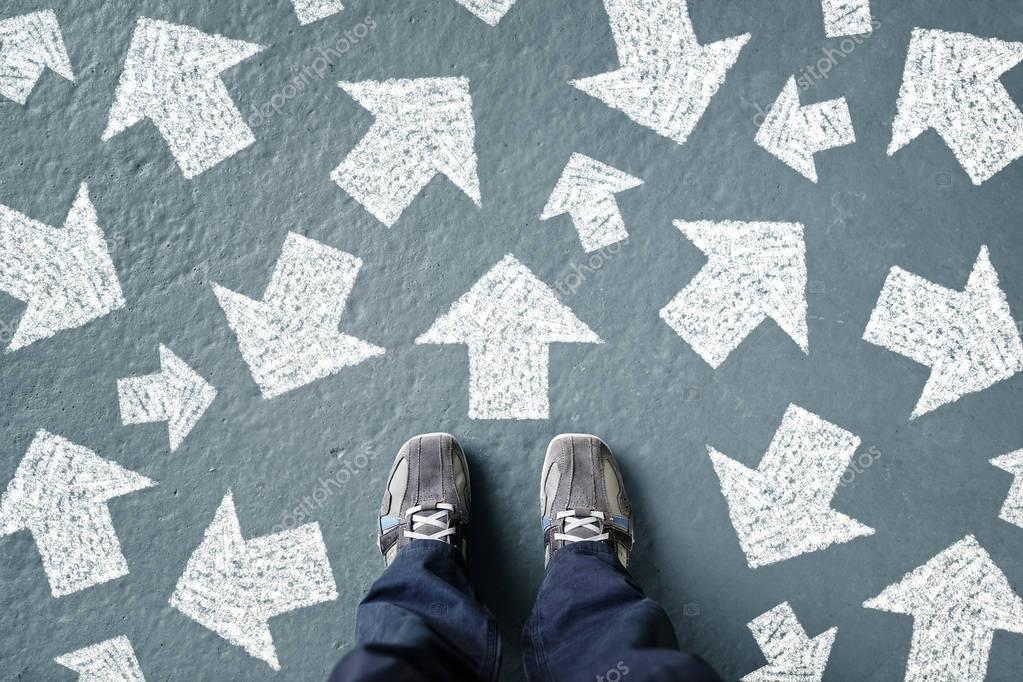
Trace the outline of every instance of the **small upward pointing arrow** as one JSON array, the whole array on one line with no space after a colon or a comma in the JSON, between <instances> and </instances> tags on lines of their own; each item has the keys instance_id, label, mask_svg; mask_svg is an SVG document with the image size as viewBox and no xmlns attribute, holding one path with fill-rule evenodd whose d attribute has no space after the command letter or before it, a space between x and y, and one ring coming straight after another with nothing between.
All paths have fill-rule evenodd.
<instances>
[{"instance_id":1,"label":"small upward pointing arrow","mask_svg":"<svg viewBox=\"0 0 1023 682\"><path fill-rule=\"evenodd\" d=\"M59 597L129 574L107 505L108 500L157 485L153 481L96 455L93 451L45 431L39 430L0 501L0 537L27 528L35 538L54 597Z\"/></svg>"},{"instance_id":2,"label":"small upward pointing arrow","mask_svg":"<svg viewBox=\"0 0 1023 682\"><path fill-rule=\"evenodd\" d=\"M264 46L205 33L192 27L140 17L131 41L103 140L108 140L144 119L151 119L157 127L186 178L192 178L252 144L256 139L234 104L219 74L262 50Z\"/></svg>"},{"instance_id":3,"label":"small upward pointing arrow","mask_svg":"<svg viewBox=\"0 0 1023 682\"><path fill-rule=\"evenodd\" d=\"M55 662L77 673L79 682L144 682L144 677L130 641L123 635L56 657Z\"/></svg>"},{"instance_id":4,"label":"small upward pointing arrow","mask_svg":"<svg viewBox=\"0 0 1023 682\"><path fill-rule=\"evenodd\" d=\"M0 20L0 95L23 105L42 74L44 68L49 68L68 81L74 82L74 77L55 12L51 10L45 10Z\"/></svg>"},{"instance_id":5,"label":"small upward pointing arrow","mask_svg":"<svg viewBox=\"0 0 1023 682\"><path fill-rule=\"evenodd\" d=\"M576 228L582 245L588 253L629 238L614 194L642 185L643 181L582 154L574 153L571 157L556 185L541 216L541 220L547 220L558 215L569 213Z\"/></svg>"},{"instance_id":6,"label":"small upward pointing arrow","mask_svg":"<svg viewBox=\"0 0 1023 682\"><path fill-rule=\"evenodd\" d=\"M475 130L468 78L425 78L381 81L343 82L339 86L375 116L375 121L365 136L332 173L333 180L380 221L390 227L433 177L439 173L447 177L479 206L481 201L475 149Z\"/></svg>"},{"instance_id":7,"label":"small upward pointing arrow","mask_svg":"<svg viewBox=\"0 0 1023 682\"><path fill-rule=\"evenodd\" d=\"M836 626L810 640L789 603L785 602L756 618L747 625L768 661L767 665L743 677L741 682L821 682L837 632Z\"/></svg>"},{"instance_id":8,"label":"small upward pointing arrow","mask_svg":"<svg viewBox=\"0 0 1023 682\"><path fill-rule=\"evenodd\" d=\"M1023 43L980 38L970 34L916 28L912 33L888 156L892 155L928 129L933 127L951 149L974 183L978 186L1023 155L1023 114L998 79L1023 60Z\"/></svg>"},{"instance_id":9,"label":"small upward pointing arrow","mask_svg":"<svg viewBox=\"0 0 1023 682\"><path fill-rule=\"evenodd\" d=\"M816 184L818 179L814 158L815 153L854 143L855 136L848 107L844 98L836 99L800 107L798 86L794 77L790 77L782 92L772 106L755 138L756 143Z\"/></svg>"},{"instance_id":10,"label":"small upward pointing arrow","mask_svg":"<svg viewBox=\"0 0 1023 682\"><path fill-rule=\"evenodd\" d=\"M1002 506L999 517L1003 520L1023 528L1023 449L997 457L991 460L992 465L1013 475L1014 479L1007 498Z\"/></svg>"},{"instance_id":11,"label":"small upward pointing arrow","mask_svg":"<svg viewBox=\"0 0 1023 682\"><path fill-rule=\"evenodd\" d=\"M470 368L470 396L469 417L473 419L546 419L549 413L549 344L554 343L602 343L598 336L558 300L553 291L513 256L509 254L490 270L425 332L416 339L416 344L464 344L468 345Z\"/></svg>"},{"instance_id":12,"label":"small upward pointing arrow","mask_svg":"<svg viewBox=\"0 0 1023 682\"><path fill-rule=\"evenodd\" d=\"M241 647L250 655L266 662L276 671L280 668L268 621L273 617L304 607L336 599L337 591L319 525L312 523L281 532L248 540L243 539L232 495L229 490L217 511L200 544L190 558L169 602L171 606L233 644Z\"/></svg>"},{"instance_id":13,"label":"small upward pointing arrow","mask_svg":"<svg viewBox=\"0 0 1023 682\"><path fill-rule=\"evenodd\" d=\"M931 373L912 415L913 419L965 395L982 390L1023 370L1023 346L1005 295L999 286L997 274L990 262L988 251L984 245L979 254L964 291L960 292L943 287L897 267L892 268L882 290L863 337L867 341L893 351L931 368Z\"/></svg>"},{"instance_id":14,"label":"small upward pointing arrow","mask_svg":"<svg viewBox=\"0 0 1023 682\"><path fill-rule=\"evenodd\" d=\"M994 631L1003 630L1023 634L1023 602L1010 586L1004 574L971 534L906 575L901 581L888 587L878 596L863 603L866 608L913 616L914 620L912 642L905 677L906 682L941 680L945 682L972 682L985 679Z\"/></svg>"},{"instance_id":15,"label":"small upward pointing arrow","mask_svg":"<svg viewBox=\"0 0 1023 682\"><path fill-rule=\"evenodd\" d=\"M13 351L63 330L77 328L124 306L125 302L104 236L97 224L96 212L89 199L87 186L82 184L62 229L51 228L5 206L0 206L0 290L28 304L7 351Z\"/></svg>"},{"instance_id":16,"label":"small upward pointing arrow","mask_svg":"<svg viewBox=\"0 0 1023 682\"><path fill-rule=\"evenodd\" d=\"M384 353L383 349L338 331L343 311L363 261L354 256L294 233L289 233L269 284L260 302L213 283L214 291L232 329L237 335L240 350L264 397L269 399L335 373L344 368Z\"/></svg>"},{"instance_id":17,"label":"small upward pointing arrow","mask_svg":"<svg viewBox=\"0 0 1023 682\"><path fill-rule=\"evenodd\" d=\"M751 469L708 446L708 450L729 508L730 517L750 567L757 568L874 533L873 529L831 508L831 500L860 442L856 436L795 405L790 404L766 454L756 469Z\"/></svg>"},{"instance_id":18,"label":"small upward pointing arrow","mask_svg":"<svg viewBox=\"0 0 1023 682\"><path fill-rule=\"evenodd\" d=\"M159 348L161 371L156 374L120 379L117 384L122 424L137 424L164 421L168 423L171 452L176 449L201 417L216 396L216 389L161 343Z\"/></svg>"},{"instance_id":19,"label":"small upward pointing arrow","mask_svg":"<svg viewBox=\"0 0 1023 682\"><path fill-rule=\"evenodd\" d=\"M467 9L490 26L496 26L517 0L457 0L458 3Z\"/></svg>"}]
</instances>

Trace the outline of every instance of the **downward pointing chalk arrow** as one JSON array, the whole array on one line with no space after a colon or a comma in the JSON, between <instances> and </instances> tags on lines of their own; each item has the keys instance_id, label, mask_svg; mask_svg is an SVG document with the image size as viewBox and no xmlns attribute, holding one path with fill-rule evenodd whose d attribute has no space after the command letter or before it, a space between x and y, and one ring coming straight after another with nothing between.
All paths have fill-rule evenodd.
<instances>
[{"instance_id":1,"label":"downward pointing chalk arrow","mask_svg":"<svg viewBox=\"0 0 1023 682\"><path fill-rule=\"evenodd\" d=\"M874 533L873 529L831 508L831 500L860 442L856 436L795 405L790 404L766 454L756 469L751 469L708 446L708 450L729 508L730 517L751 569L774 563Z\"/></svg>"},{"instance_id":2,"label":"downward pointing chalk arrow","mask_svg":"<svg viewBox=\"0 0 1023 682\"><path fill-rule=\"evenodd\" d=\"M797 223L676 221L675 226L709 258L709 262L686 287L660 311L661 318L711 366L717 368L742 341L766 319L771 318L798 344L804 353L808 352L805 249L802 224Z\"/></svg>"},{"instance_id":3,"label":"downward pointing chalk arrow","mask_svg":"<svg viewBox=\"0 0 1023 682\"><path fill-rule=\"evenodd\" d=\"M77 673L79 682L144 682L144 677L130 641L123 635L56 657L55 662Z\"/></svg>"},{"instance_id":4,"label":"downward pointing chalk arrow","mask_svg":"<svg viewBox=\"0 0 1023 682\"><path fill-rule=\"evenodd\" d=\"M965 395L982 390L1023 370L1023 346L1005 294L999 286L998 276L990 262L988 251L984 245L979 254L964 291L960 292L943 287L897 267L892 268L882 290L863 337L867 341L893 351L931 368L931 373L912 415L913 419Z\"/></svg>"},{"instance_id":5,"label":"downward pointing chalk arrow","mask_svg":"<svg viewBox=\"0 0 1023 682\"><path fill-rule=\"evenodd\" d=\"M289 233L273 275L261 302L214 284L214 291L232 329L236 333L241 352L264 397L269 399L335 373L344 368L384 353L383 349L338 331L344 307L363 262L354 256L294 233Z\"/></svg>"},{"instance_id":6,"label":"downward pointing chalk arrow","mask_svg":"<svg viewBox=\"0 0 1023 682\"><path fill-rule=\"evenodd\" d=\"M871 33L873 29L870 5L870 0L822 0L826 33L828 38L858 35Z\"/></svg>"},{"instance_id":7,"label":"downward pointing chalk arrow","mask_svg":"<svg viewBox=\"0 0 1023 682\"><path fill-rule=\"evenodd\" d=\"M912 33L888 155L892 155L932 127L944 140L977 186L1023 155L1023 114L998 79L1023 60L1023 43L980 38L970 34L916 28Z\"/></svg>"},{"instance_id":8,"label":"downward pointing chalk arrow","mask_svg":"<svg viewBox=\"0 0 1023 682\"><path fill-rule=\"evenodd\" d=\"M479 206L481 201L475 149L475 130L468 78L425 78L410 80L367 81L355 83L343 82L339 86L374 115L376 119L365 136L332 173L331 178L379 220L391 227L430 180L439 173L446 176Z\"/></svg>"},{"instance_id":9,"label":"downward pointing chalk arrow","mask_svg":"<svg viewBox=\"0 0 1023 682\"><path fill-rule=\"evenodd\" d=\"M169 602L171 606L253 656L265 661L276 671L280 668L268 622L270 618L304 607L336 599L337 591L319 525L313 522L293 529L249 540L243 538L232 495L229 490L199 546L192 554Z\"/></svg>"},{"instance_id":10,"label":"downward pointing chalk arrow","mask_svg":"<svg viewBox=\"0 0 1023 682\"><path fill-rule=\"evenodd\" d=\"M74 82L74 77L55 12L51 10L45 10L0 20L0 95L23 105L45 69L49 68L68 81Z\"/></svg>"},{"instance_id":11,"label":"downward pointing chalk arrow","mask_svg":"<svg viewBox=\"0 0 1023 682\"><path fill-rule=\"evenodd\" d=\"M340 0L292 0L293 7L301 25L307 25L336 14L342 11L345 8Z\"/></svg>"},{"instance_id":12,"label":"downward pointing chalk arrow","mask_svg":"<svg viewBox=\"0 0 1023 682\"><path fill-rule=\"evenodd\" d=\"M0 206L0 290L28 304L7 351L13 351L61 331L78 327L123 307L125 303L104 236L97 224L96 213L90 201L86 185L82 184L62 229L51 228L5 206Z\"/></svg>"},{"instance_id":13,"label":"downward pointing chalk arrow","mask_svg":"<svg viewBox=\"0 0 1023 682\"><path fill-rule=\"evenodd\" d=\"M140 17L132 38L103 140L109 139L147 118L155 123L186 178L193 178L255 142L254 135L235 106L226 87L220 78L221 73L262 50L263 46L202 32L192 27Z\"/></svg>"},{"instance_id":14,"label":"downward pointing chalk arrow","mask_svg":"<svg viewBox=\"0 0 1023 682\"><path fill-rule=\"evenodd\" d=\"M1013 475L1014 479L1007 498L1002 506L999 518L1005 521L1023 528L1023 449L992 459L990 464Z\"/></svg>"},{"instance_id":15,"label":"downward pointing chalk arrow","mask_svg":"<svg viewBox=\"0 0 1023 682\"><path fill-rule=\"evenodd\" d=\"M728 70L734 65L742 48L752 36L746 34L703 46L697 42L685 0L604 0L621 67L617 70L591 77L570 81L571 85L621 111L635 121L680 144L685 143L724 80Z\"/></svg>"},{"instance_id":16,"label":"downward pointing chalk arrow","mask_svg":"<svg viewBox=\"0 0 1023 682\"><path fill-rule=\"evenodd\" d=\"M470 368L470 396L469 417L473 419L546 419L549 414L549 344L554 343L602 343L598 336L555 297L555 293L513 256L509 254L490 270L424 333L416 339L416 344L464 344L468 345Z\"/></svg>"},{"instance_id":17,"label":"downward pointing chalk arrow","mask_svg":"<svg viewBox=\"0 0 1023 682\"><path fill-rule=\"evenodd\" d=\"M45 431L39 430L0 501L0 537L27 528L35 538L54 597L59 597L129 574L107 505L108 500L157 485L153 481L96 455L93 451Z\"/></svg>"},{"instance_id":18,"label":"downward pointing chalk arrow","mask_svg":"<svg viewBox=\"0 0 1023 682\"><path fill-rule=\"evenodd\" d=\"M1003 630L1023 634L1023 602L1011 587L1005 576L973 536L969 535L886 589L878 596L865 602L863 607L914 616L912 643L905 676L906 682L921 682L939 680L943 682L974 682L985 678L994 631Z\"/></svg>"},{"instance_id":19,"label":"downward pointing chalk arrow","mask_svg":"<svg viewBox=\"0 0 1023 682\"><path fill-rule=\"evenodd\" d=\"M815 153L854 143L855 136L848 107L844 98L836 99L800 107L798 86L794 77L790 77L783 90L770 109L755 138L756 143L813 182L818 180L814 157Z\"/></svg>"},{"instance_id":20,"label":"downward pointing chalk arrow","mask_svg":"<svg viewBox=\"0 0 1023 682\"><path fill-rule=\"evenodd\" d=\"M122 424L136 424L164 421L168 423L171 452L175 450L198 421L215 398L217 390L165 346L160 344L161 371L156 374L120 379L117 384Z\"/></svg>"},{"instance_id":21,"label":"downward pointing chalk arrow","mask_svg":"<svg viewBox=\"0 0 1023 682\"><path fill-rule=\"evenodd\" d=\"M756 618L747 625L768 661L767 665L743 677L741 682L821 682L837 632L835 626L810 640L789 603L785 602Z\"/></svg>"},{"instance_id":22,"label":"downward pointing chalk arrow","mask_svg":"<svg viewBox=\"0 0 1023 682\"><path fill-rule=\"evenodd\" d=\"M574 152L555 187L541 216L541 221L569 212L582 244L588 253L629 238L614 194L642 185L643 181L582 154Z\"/></svg>"},{"instance_id":23,"label":"downward pointing chalk arrow","mask_svg":"<svg viewBox=\"0 0 1023 682\"><path fill-rule=\"evenodd\" d=\"M457 0L457 2L478 17L491 26L496 26L503 17L511 8L517 0Z\"/></svg>"}]
</instances>

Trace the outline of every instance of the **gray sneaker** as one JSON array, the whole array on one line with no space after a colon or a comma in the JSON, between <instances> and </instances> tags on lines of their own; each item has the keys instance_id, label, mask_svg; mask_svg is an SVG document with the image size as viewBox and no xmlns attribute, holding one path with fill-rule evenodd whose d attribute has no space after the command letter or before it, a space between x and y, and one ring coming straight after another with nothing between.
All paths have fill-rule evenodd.
<instances>
[{"instance_id":1,"label":"gray sneaker","mask_svg":"<svg viewBox=\"0 0 1023 682\"><path fill-rule=\"evenodd\" d=\"M631 510L615 458L606 444L595 436L583 434L562 434L554 438L548 446L541 476L540 500L545 546L545 562L549 562L554 552L568 544L579 542L604 542L614 551L623 567L627 567L633 541Z\"/></svg>"},{"instance_id":2,"label":"gray sneaker","mask_svg":"<svg viewBox=\"0 0 1023 682\"><path fill-rule=\"evenodd\" d=\"M379 520L379 546L386 565L390 565L399 551L413 541L426 540L445 542L456 547L465 555L465 531L469 520L470 488L467 464L461 447L454 437L444 432L416 436L407 441L396 456L383 498Z\"/></svg>"}]
</instances>

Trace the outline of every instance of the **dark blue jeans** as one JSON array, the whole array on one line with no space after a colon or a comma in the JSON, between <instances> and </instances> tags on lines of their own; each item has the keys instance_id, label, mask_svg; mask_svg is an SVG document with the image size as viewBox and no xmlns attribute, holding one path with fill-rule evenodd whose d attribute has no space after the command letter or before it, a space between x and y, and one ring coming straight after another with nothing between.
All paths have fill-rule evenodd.
<instances>
[{"instance_id":1,"label":"dark blue jeans","mask_svg":"<svg viewBox=\"0 0 1023 682\"><path fill-rule=\"evenodd\" d=\"M646 598L605 544L578 542L557 551L552 559L522 637L525 671L530 681L638 682L648 680L679 682L720 682L720 678L699 658L680 652L670 621L659 605ZM491 613L476 599L458 550L444 543L424 540L408 544L374 584L358 609L356 631L357 646L335 667L330 682L434 682L446 680L496 681L500 656L498 631Z\"/></svg>"}]
</instances>

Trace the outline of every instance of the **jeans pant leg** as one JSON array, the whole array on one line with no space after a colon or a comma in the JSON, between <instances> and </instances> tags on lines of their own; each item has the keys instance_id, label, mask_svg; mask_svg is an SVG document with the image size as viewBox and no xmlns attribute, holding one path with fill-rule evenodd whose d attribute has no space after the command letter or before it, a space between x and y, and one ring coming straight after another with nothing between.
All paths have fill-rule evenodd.
<instances>
[{"instance_id":1,"label":"jeans pant leg","mask_svg":"<svg viewBox=\"0 0 1023 682\"><path fill-rule=\"evenodd\" d=\"M671 623L662 608L644 595L606 545L594 542L578 542L558 550L552 558L531 615L523 631L523 655L527 678L532 682L546 681L565 682L603 682L661 680L676 682L722 682L715 672L698 657L680 652Z\"/></svg>"},{"instance_id":2,"label":"jeans pant leg","mask_svg":"<svg viewBox=\"0 0 1023 682\"><path fill-rule=\"evenodd\" d=\"M419 540L404 547L372 587L357 609L356 647L341 660L331 675L330 682L390 682L452 680L477 680L484 682L496 681L500 654L498 631L492 615L476 598L459 551L450 545L439 541Z\"/></svg>"}]
</instances>

